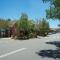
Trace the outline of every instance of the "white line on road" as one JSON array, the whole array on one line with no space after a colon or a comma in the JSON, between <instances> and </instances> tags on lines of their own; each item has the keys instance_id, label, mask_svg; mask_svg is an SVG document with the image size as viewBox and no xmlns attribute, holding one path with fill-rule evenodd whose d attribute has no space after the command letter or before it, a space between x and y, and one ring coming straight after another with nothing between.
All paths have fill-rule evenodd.
<instances>
[{"instance_id":1,"label":"white line on road","mask_svg":"<svg viewBox=\"0 0 60 60\"><path fill-rule=\"evenodd\" d=\"M22 48L17 50L16 50L5 54L0 56L0 58L4 58L5 57L16 53L22 51L26 49L27 48Z\"/></svg>"}]
</instances>

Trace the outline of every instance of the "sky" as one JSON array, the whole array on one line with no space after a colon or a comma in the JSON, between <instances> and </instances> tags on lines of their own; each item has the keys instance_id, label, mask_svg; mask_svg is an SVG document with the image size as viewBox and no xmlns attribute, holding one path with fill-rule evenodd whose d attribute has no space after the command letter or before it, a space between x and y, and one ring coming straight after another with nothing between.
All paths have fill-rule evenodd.
<instances>
[{"instance_id":1,"label":"sky","mask_svg":"<svg viewBox=\"0 0 60 60\"><path fill-rule=\"evenodd\" d=\"M20 18L21 14L22 13L26 13L29 17L29 19L38 20L36 19L46 18L46 12L45 11L48 7L49 9L49 3L43 3L42 0L0 0L0 18L9 19L9 18L13 20L18 19ZM52 27L56 28L57 27L57 23L58 25L60 22L58 20L52 21L54 20L48 20L48 21L50 25L50 27Z\"/></svg>"}]
</instances>

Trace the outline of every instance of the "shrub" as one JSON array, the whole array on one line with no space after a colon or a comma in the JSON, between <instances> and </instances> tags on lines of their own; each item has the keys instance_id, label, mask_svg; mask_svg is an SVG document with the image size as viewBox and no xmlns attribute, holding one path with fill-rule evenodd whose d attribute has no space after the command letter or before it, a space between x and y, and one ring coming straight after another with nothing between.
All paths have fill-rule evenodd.
<instances>
[{"instance_id":1,"label":"shrub","mask_svg":"<svg viewBox=\"0 0 60 60\"><path fill-rule=\"evenodd\" d=\"M46 36L48 34L49 28L49 23L44 19L39 22L39 23L40 35L42 36Z\"/></svg>"}]
</instances>

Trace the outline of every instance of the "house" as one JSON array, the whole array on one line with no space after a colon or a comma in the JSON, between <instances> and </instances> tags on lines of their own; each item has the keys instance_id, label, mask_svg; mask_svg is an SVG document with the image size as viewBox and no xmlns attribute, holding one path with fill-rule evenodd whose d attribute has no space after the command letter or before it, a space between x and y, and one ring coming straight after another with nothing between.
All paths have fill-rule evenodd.
<instances>
[{"instance_id":1,"label":"house","mask_svg":"<svg viewBox=\"0 0 60 60\"><path fill-rule=\"evenodd\" d=\"M17 34L16 23L17 22L13 22L13 23L10 27L10 35L11 37L15 37Z\"/></svg>"},{"instance_id":2,"label":"house","mask_svg":"<svg viewBox=\"0 0 60 60\"><path fill-rule=\"evenodd\" d=\"M16 21L11 21L9 22L9 26L10 27L6 28L1 27L0 30L0 37L8 37L15 36L17 31L16 28Z\"/></svg>"},{"instance_id":3,"label":"house","mask_svg":"<svg viewBox=\"0 0 60 60\"><path fill-rule=\"evenodd\" d=\"M1 28L0 31L0 37L8 37L8 29Z\"/></svg>"}]
</instances>

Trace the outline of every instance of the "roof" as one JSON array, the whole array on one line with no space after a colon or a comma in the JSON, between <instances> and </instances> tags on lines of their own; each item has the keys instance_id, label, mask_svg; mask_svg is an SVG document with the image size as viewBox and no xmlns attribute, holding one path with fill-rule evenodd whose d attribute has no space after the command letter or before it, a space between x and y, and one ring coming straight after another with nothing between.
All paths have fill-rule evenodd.
<instances>
[{"instance_id":1,"label":"roof","mask_svg":"<svg viewBox=\"0 0 60 60\"><path fill-rule=\"evenodd\" d=\"M11 27L17 22L15 21L10 21L9 26L10 27Z\"/></svg>"}]
</instances>

